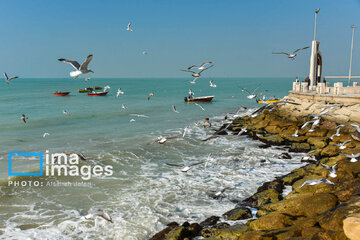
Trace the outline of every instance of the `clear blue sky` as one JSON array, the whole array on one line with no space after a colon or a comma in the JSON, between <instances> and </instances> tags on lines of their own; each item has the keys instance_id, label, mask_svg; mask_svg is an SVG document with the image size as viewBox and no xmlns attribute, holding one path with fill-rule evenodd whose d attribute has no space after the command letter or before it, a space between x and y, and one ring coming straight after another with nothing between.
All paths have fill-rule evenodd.
<instances>
[{"instance_id":1,"label":"clear blue sky","mask_svg":"<svg viewBox=\"0 0 360 240\"><path fill-rule=\"evenodd\" d=\"M70 65L56 61L61 57L83 61L88 54L95 54L90 66L96 74L88 74L93 77L185 77L189 75L178 69L210 60L217 65L203 75L211 77L259 77L307 76L309 67L309 50L300 53L296 60L292 61L281 55L272 55L271 51L288 51L311 44L313 38L314 10L319 7L317 39L321 42L320 49L323 53L325 74L348 74L351 34L350 25L354 24L360 26L360 0L306 0L300 1L278 0L269 1L211 0L103 0L50 0L10 0L0 2L0 30L0 71L5 71L12 75L17 74L23 77L69 77ZM360 28L356 29L353 68L353 74L360 74ZM134 32L124 31L128 22L132 22ZM145 49L149 55L141 55Z\"/></svg>"}]
</instances>

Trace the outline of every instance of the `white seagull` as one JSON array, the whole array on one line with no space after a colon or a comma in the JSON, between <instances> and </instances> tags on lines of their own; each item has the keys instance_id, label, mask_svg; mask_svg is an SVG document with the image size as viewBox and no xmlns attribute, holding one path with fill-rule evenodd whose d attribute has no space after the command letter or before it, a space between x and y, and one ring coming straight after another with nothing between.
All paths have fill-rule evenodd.
<instances>
[{"instance_id":1,"label":"white seagull","mask_svg":"<svg viewBox=\"0 0 360 240\"><path fill-rule=\"evenodd\" d=\"M212 63L210 60L209 62L205 62L203 63L199 66L193 65L187 68L187 70L192 70L190 69L196 68L200 70L204 70L206 65L212 64Z\"/></svg>"},{"instance_id":2,"label":"white seagull","mask_svg":"<svg viewBox=\"0 0 360 240\"><path fill-rule=\"evenodd\" d=\"M172 105L172 109L174 111L172 112L179 113L176 109L175 105Z\"/></svg>"},{"instance_id":3,"label":"white seagull","mask_svg":"<svg viewBox=\"0 0 360 240\"><path fill-rule=\"evenodd\" d=\"M64 109L62 112L64 115L69 115L68 111Z\"/></svg>"},{"instance_id":4,"label":"white seagull","mask_svg":"<svg viewBox=\"0 0 360 240\"><path fill-rule=\"evenodd\" d=\"M334 109L336 107L340 107L343 105L341 104L332 104L331 106L327 106L321 109L320 111L321 113L328 109L329 109L329 111Z\"/></svg>"},{"instance_id":5,"label":"white seagull","mask_svg":"<svg viewBox=\"0 0 360 240\"><path fill-rule=\"evenodd\" d=\"M129 22L126 29L128 31L133 31L131 28L131 23Z\"/></svg>"},{"instance_id":6,"label":"white seagull","mask_svg":"<svg viewBox=\"0 0 360 240\"><path fill-rule=\"evenodd\" d=\"M103 92L106 92L108 88L109 90L111 87L107 85L107 87L106 85L103 89Z\"/></svg>"},{"instance_id":7,"label":"white seagull","mask_svg":"<svg viewBox=\"0 0 360 240\"><path fill-rule=\"evenodd\" d=\"M116 98L117 97L118 97L123 94L124 94L124 93L120 87L117 92Z\"/></svg>"},{"instance_id":8,"label":"white seagull","mask_svg":"<svg viewBox=\"0 0 360 240\"><path fill-rule=\"evenodd\" d=\"M250 93L247 89L243 88L242 87L242 91L248 93L248 94L247 98L250 99L252 99L258 96L259 95L261 96L263 93L267 91L267 90L262 91L264 92L258 93L255 94L256 90L260 87L260 85L256 87L252 93Z\"/></svg>"},{"instance_id":9,"label":"white seagull","mask_svg":"<svg viewBox=\"0 0 360 240\"><path fill-rule=\"evenodd\" d=\"M201 104L196 103L194 104L199 107L204 111L206 110L200 105Z\"/></svg>"},{"instance_id":10,"label":"white seagull","mask_svg":"<svg viewBox=\"0 0 360 240\"><path fill-rule=\"evenodd\" d=\"M99 210L91 212L90 212L85 216L84 217L85 219L89 219L94 218L98 216L99 217L101 217L106 220L112 223L113 223L112 218L108 215L110 214L108 214L102 210L99 209Z\"/></svg>"},{"instance_id":11,"label":"white seagull","mask_svg":"<svg viewBox=\"0 0 360 240\"><path fill-rule=\"evenodd\" d=\"M217 87L213 82L213 80L210 80L210 87L216 88Z\"/></svg>"},{"instance_id":12,"label":"white seagull","mask_svg":"<svg viewBox=\"0 0 360 240\"><path fill-rule=\"evenodd\" d=\"M71 64L76 70L77 71L70 72L70 76L75 78L76 79L80 76L78 75L85 74L91 72L93 73L93 71L89 69L88 70L88 65L92 59L93 57L93 55L91 53L81 65L77 62L77 61L65 59L61 58L57 60L63 62L65 62Z\"/></svg>"},{"instance_id":13,"label":"white seagull","mask_svg":"<svg viewBox=\"0 0 360 240\"><path fill-rule=\"evenodd\" d=\"M154 96L154 92L152 92L148 95L148 99L149 101L151 97Z\"/></svg>"},{"instance_id":14,"label":"white seagull","mask_svg":"<svg viewBox=\"0 0 360 240\"><path fill-rule=\"evenodd\" d=\"M11 80L18 78L19 78L19 76L15 76L10 78L7 76L6 72L4 72L5 79L7 83L8 84L9 84Z\"/></svg>"},{"instance_id":15,"label":"white seagull","mask_svg":"<svg viewBox=\"0 0 360 240\"><path fill-rule=\"evenodd\" d=\"M350 158L350 162L357 162L358 160L356 158L360 157L360 153L354 154L350 154L352 155L340 153L340 155L342 155L348 158Z\"/></svg>"},{"instance_id":16,"label":"white seagull","mask_svg":"<svg viewBox=\"0 0 360 240\"><path fill-rule=\"evenodd\" d=\"M310 114L309 116L313 117L313 120L317 120L318 119L322 116L326 115L328 116L332 116L326 113L328 113L328 111L324 111L326 112L323 112L319 114L315 115L317 114Z\"/></svg>"},{"instance_id":17,"label":"white seagull","mask_svg":"<svg viewBox=\"0 0 360 240\"><path fill-rule=\"evenodd\" d=\"M124 104L122 104L122 109L127 109L126 105Z\"/></svg>"},{"instance_id":18,"label":"white seagull","mask_svg":"<svg viewBox=\"0 0 360 240\"><path fill-rule=\"evenodd\" d=\"M241 129L237 135L242 135L242 134L247 132L247 125L246 127Z\"/></svg>"},{"instance_id":19,"label":"white seagull","mask_svg":"<svg viewBox=\"0 0 360 240\"><path fill-rule=\"evenodd\" d=\"M130 122L135 122L137 120L133 119L130 119Z\"/></svg>"},{"instance_id":20,"label":"white seagull","mask_svg":"<svg viewBox=\"0 0 360 240\"><path fill-rule=\"evenodd\" d=\"M332 139L336 136L339 137L340 135L341 126L342 127L346 126L342 124L341 124L339 125L334 129L337 129L336 133L331 136L330 135L330 139Z\"/></svg>"},{"instance_id":21,"label":"white seagull","mask_svg":"<svg viewBox=\"0 0 360 240\"><path fill-rule=\"evenodd\" d=\"M182 70L180 71L188 72L192 73L192 76L196 78L200 77L202 72L214 66L215 65L212 65L208 67L203 69L196 73L195 71L189 70Z\"/></svg>"},{"instance_id":22,"label":"white seagull","mask_svg":"<svg viewBox=\"0 0 360 240\"><path fill-rule=\"evenodd\" d=\"M330 174L329 175L330 177L335 178L337 177L336 171L337 169L337 164L334 165L330 168L329 166L322 163L321 164L325 169L329 171Z\"/></svg>"},{"instance_id":23,"label":"white seagull","mask_svg":"<svg viewBox=\"0 0 360 240\"><path fill-rule=\"evenodd\" d=\"M191 84L195 84L197 79L199 78L197 77L196 77L191 81L190 82Z\"/></svg>"},{"instance_id":24,"label":"white seagull","mask_svg":"<svg viewBox=\"0 0 360 240\"><path fill-rule=\"evenodd\" d=\"M293 134L290 136L296 137L300 136L298 134L299 129L297 129L294 134Z\"/></svg>"},{"instance_id":25,"label":"white seagull","mask_svg":"<svg viewBox=\"0 0 360 240\"><path fill-rule=\"evenodd\" d=\"M306 185L310 185L311 186L316 185L321 183L332 184L330 185L335 185L334 183L328 180L323 178L324 179L320 179L308 180L304 181L304 183L299 187L301 188Z\"/></svg>"},{"instance_id":26,"label":"white seagull","mask_svg":"<svg viewBox=\"0 0 360 240\"><path fill-rule=\"evenodd\" d=\"M305 155L307 156L305 156L301 159L306 161L312 159L310 158L314 158L313 154L312 156L308 156L311 154L317 151L315 150L313 150L309 152ZM316 161L316 159L313 160Z\"/></svg>"},{"instance_id":27,"label":"white seagull","mask_svg":"<svg viewBox=\"0 0 360 240\"><path fill-rule=\"evenodd\" d=\"M43 138L44 138L49 135L50 135L50 134L46 132L43 134Z\"/></svg>"},{"instance_id":28,"label":"white seagull","mask_svg":"<svg viewBox=\"0 0 360 240\"><path fill-rule=\"evenodd\" d=\"M299 51L306 49L310 48L309 47L308 45L307 47L301 48L298 49L291 53L283 52L274 52L271 54L283 54L288 56L288 58L289 58L293 60L294 60L297 55L296 53Z\"/></svg>"},{"instance_id":29,"label":"white seagull","mask_svg":"<svg viewBox=\"0 0 360 240\"><path fill-rule=\"evenodd\" d=\"M196 166L197 165L202 164L202 162L196 162L198 163L194 163L189 165L180 164L166 163L167 165L172 166L178 167L182 167L181 172L185 172L189 171L192 166Z\"/></svg>"},{"instance_id":30,"label":"white seagull","mask_svg":"<svg viewBox=\"0 0 360 240\"><path fill-rule=\"evenodd\" d=\"M348 140L342 143L336 144L332 144L335 146L339 146L339 149L344 150L342 149L346 149L345 143L346 144L352 140Z\"/></svg>"},{"instance_id":31,"label":"white seagull","mask_svg":"<svg viewBox=\"0 0 360 240\"><path fill-rule=\"evenodd\" d=\"M157 138L154 142L158 142L160 144L165 144L169 139L173 139L180 138L179 136L171 136L163 137L165 136L161 136Z\"/></svg>"},{"instance_id":32,"label":"white seagull","mask_svg":"<svg viewBox=\"0 0 360 240\"><path fill-rule=\"evenodd\" d=\"M150 118L148 116L140 114L128 114L131 116L135 116L139 118L142 118L140 117L145 118Z\"/></svg>"},{"instance_id":33,"label":"white seagull","mask_svg":"<svg viewBox=\"0 0 360 240\"><path fill-rule=\"evenodd\" d=\"M358 125L354 124L349 124L356 129L356 131L360 133L360 127Z\"/></svg>"}]
</instances>

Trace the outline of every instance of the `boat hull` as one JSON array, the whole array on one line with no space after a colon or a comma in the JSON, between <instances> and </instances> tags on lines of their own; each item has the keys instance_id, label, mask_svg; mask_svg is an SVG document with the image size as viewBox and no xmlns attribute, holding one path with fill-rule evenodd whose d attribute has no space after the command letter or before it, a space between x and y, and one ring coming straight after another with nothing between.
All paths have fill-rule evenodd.
<instances>
[{"instance_id":1,"label":"boat hull","mask_svg":"<svg viewBox=\"0 0 360 240\"><path fill-rule=\"evenodd\" d=\"M104 96L109 92L99 92L95 93L89 93L86 95L91 96Z\"/></svg>"},{"instance_id":2,"label":"boat hull","mask_svg":"<svg viewBox=\"0 0 360 240\"><path fill-rule=\"evenodd\" d=\"M194 97L190 98L186 97L184 98L185 102L208 102L213 101L211 100L215 97L213 96L204 96L202 97Z\"/></svg>"},{"instance_id":3,"label":"boat hull","mask_svg":"<svg viewBox=\"0 0 360 240\"><path fill-rule=\"evenodd\" d=\"M71 92L57 92L53 94L56 96L66 96Z\"/></svg>"}]
</instances>

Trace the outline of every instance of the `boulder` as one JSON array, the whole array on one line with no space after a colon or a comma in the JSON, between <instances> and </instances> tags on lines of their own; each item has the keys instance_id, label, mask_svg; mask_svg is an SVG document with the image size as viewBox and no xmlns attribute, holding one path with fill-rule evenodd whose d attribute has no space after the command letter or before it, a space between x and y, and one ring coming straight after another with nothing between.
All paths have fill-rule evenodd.
<instances>
[{"instance_id":1,"label":"boulder","mask_svg":"<svg viewBox=\"0 0 360 240\"><path fill-rule=\"evenodd\" d=\"M281 145L285 143L285 140L281 137L278 135L268 135L266 136L260 136L259 139L261 141L268 144L275 145Z\"/></svg>"},{"instance_id":2,"label":"boulder","mask_svg":"<svg viewBox=\"0 0 360 240\"><path fill-rule=\"evenodd\" d=\"M306 143L299 143L293 142L295 143L292 143L290 150L292 152L306 152L310 151L311 147L310 148L310 144Z\"/></svg>"},{"instance_id":3,"label":"boulder","mask_svg":"<svg viewBox=\"0 0 360 240\"><path fill-rule=\"evenodd\" d=\"M307 140L308 143L316 148L316 149L323 148L326 146L327 146L327 141L325 137L309 137Z\"/></svg>"},{"instance_id":4,"label":"boulder","mask_svg":"<svg viewBox=\"0 0 360 240\"><path fill-rule=\"evenodd\" d=\"M239 207L234 209L233 209L223 214L225 216L226 220L231 220L235 221L236 220L240 220L245 219L252 218L252 214L250 209L248 208L243 207Z\"/></svg>"},{"instance_id":5,"label":"boulder","mask_svg":"<svg viewBox=\"0 0 360 240\"><path fill-rule=\"evenodd\" d=\"M360 217L347 217L347 218L343 220L343 229L346 236L351 240L360 240Z\"/></svg>"}]
</instances>

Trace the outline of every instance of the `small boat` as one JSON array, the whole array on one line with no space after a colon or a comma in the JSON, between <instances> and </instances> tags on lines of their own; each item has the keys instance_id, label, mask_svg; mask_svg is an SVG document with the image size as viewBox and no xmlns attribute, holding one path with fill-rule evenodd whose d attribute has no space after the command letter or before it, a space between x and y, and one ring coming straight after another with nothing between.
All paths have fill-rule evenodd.
<instances>
[{"instance_id":1,"label":"small boat","mask_svg":"<svg viewBox=\"0 0 360 240\"><path fill-rule=\"evenodd\" d=\"M56 96L66 96L71 92L61 92L57 91L53 94Z\"/></svg>"},{"instance_id":2,"label":"small boat","mask_svg":"<svg viewBox=\"0 0 360 240\"><path fill-rule=\"evenodd\" d=\"M86 88L84 89L78 89L78 92L81 93L89 92L93 91L93 88Z\"/></svg>"},{"instance_id":3,"label":"small boat","mask_svg":"<svg viewBox=\"0 0 360 240\"><path fill-rule=\"evenodd\" d=\"M109 92L90 92L92 93L88 93L87 95L92 96L104 96Z\"/></svg>"},{"instance_id":4,"label":"small boat","mask_svg":"<svg viewBox=\"0 0 360 240\"><path fill-rule=\"evenodd\" d=\"M257 103L265 103L263 104L268 103L274 103L279 101L281 99L279 98L275 98L275 99L261 100L257 99L257 101L256 99Z\"/></svg>"},{"instance_id":5,"label":"small boat","mask_svg":"<svg viewBox=\"0 0 360 240\"><path fill-rule=\"evenodd\" d=\"M186 97L184 98L185 102L209 102L215 97L213 96L203 96L201 97Z\"/></svg>"},{"instance_id":6,"label":"small boat","mask_svg":"<svg viewBox=\"0 0 360 240\"><path fill-rule=\"evenodd\" d=\"M104 88L98 86L94 86L95 91L96 90L100 90Z\"/></svg>"}]
</instances>

